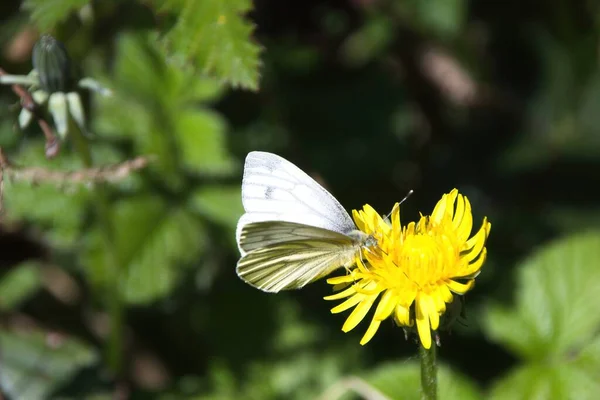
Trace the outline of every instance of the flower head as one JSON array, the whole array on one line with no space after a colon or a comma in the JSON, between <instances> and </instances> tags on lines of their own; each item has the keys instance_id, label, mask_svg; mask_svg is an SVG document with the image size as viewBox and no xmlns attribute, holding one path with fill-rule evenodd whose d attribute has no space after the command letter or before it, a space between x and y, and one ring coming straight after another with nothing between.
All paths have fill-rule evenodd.
<instances>
[{"instance_id":1,"label":"flower head","mask_svg":"<svg viewBox=\"0 0 600 400\"><path fill-rule=\"evenodd\" d=\"M441 317L446 310L446 304L451 303L455 294L462 295L472 288L486 257L485 243L492 225L485 218L479 231L469 239L473 222L470 203L467 198L454 189L439 201L430 216L422 216L417 223L412 222L403 227L400 222L399 203L392 208L391 221L386 221L371 207L367 205L360 211L353 210L353 217L359 229L377 239L378 246L363 250L363 259L357 256L357 267L348 275L332 278L327 281L336 288L343 284L347 287L343 290L324 299L331 300L347 299L332 309L332 313L338 313L355 307L342 328L345 333L356 327L380 297L371 323L361 341L363 345L372 339L382 321L392 316L400 326L413 326L415 322L420 339L425 348L431 348L431 330L438 330Z\"/></svg>"}]
</instances>

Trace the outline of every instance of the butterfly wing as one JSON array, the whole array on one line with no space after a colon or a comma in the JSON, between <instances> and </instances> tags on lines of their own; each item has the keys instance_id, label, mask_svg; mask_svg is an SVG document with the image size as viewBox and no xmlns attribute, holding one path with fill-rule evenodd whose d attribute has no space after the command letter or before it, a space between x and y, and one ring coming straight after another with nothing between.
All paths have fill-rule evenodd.
<instances>
[{"instance_id":1,"label":"butterfly wing","mask_svg":"<svg viewBox=\"0 0 600 400\"><path fill-rule=\"evenodd\" d=\"M360 244L356 241L349 237L335 232L324 230L330 235L326 237L321 236L323 229L307 226L301 229L308 234L304 235L299 231L291 232L282 227L277 226L278 222L265 222L253 225L274 224L273 228L267 231L274 233L278 231L287 240L272 242L269 235L262 235L261 243L270 243L265 246L261 246L247 253L239 260L236 270L239 277L247 283L263 291L275 293L283 290L298 289L329 274L336 269L344 266L348 267L354 263L355 256L360 252ZM310 233L311 228L320 231Z\"/></svg>"},{"instance_id":2,"label":"butterfly wing","mask_svg":"<svg viewBox=\"0 0 600 400\"><path fill-rule=\"evenodd\" d=\"M244 254L243 246L240 242L242 229L245 225L253 222L278 221L295 222L345 234L356 229L352 219L343 207L331 194L299 168L283 158L271 153L255 151L248 154L245 163L242 187L242 202L246 212L238 221L236 236L240 252Z\"/></svg>"},{"instance_id":3,"label":"butterfly wing","mask_svg":"<svg viewBox=\"0 0 600 400\"><path fill-rule=\"evenodd\" d=\"M252 222L244 225L241 229L240 238L239 242L242 250L246 253L275 244L288 242L308 240L322 240L345 241L351 238L337 232L308 225L298 223L282 221L265 221L261 222Z\"/></svg>"}]
</instances>

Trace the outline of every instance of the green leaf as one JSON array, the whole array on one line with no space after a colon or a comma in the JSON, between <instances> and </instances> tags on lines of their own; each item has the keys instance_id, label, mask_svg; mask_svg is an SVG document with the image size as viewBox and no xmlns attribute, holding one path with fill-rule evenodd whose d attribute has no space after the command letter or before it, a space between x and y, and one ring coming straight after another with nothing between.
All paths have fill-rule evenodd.
<instances>
[{"instance_id":1,"label":"green leaf","mask_svg":"<svg viewBox=\"0 0 600 400\"><path fill-rule=\"evenodd\" d=\"M61 22L67 18L71 12L78 10L89 3L89 0L25 0L22 7L31 13L31 17L41 31L47 31L52 29L57 23Z\"/></svg>"},{"instance_id":2,"label":"green leaf","mask_svg":"<svg viewBox=\"0 0 600 400\"><path fill-rule=\"evenodd\" d=\"M503 343L519 356L533 360L549 360L563 358L587 344L591 339L600 325L600 303L597 299L600 288L600 234L595 231L583 234L574 235L550 244L533 254L518 269L518 282L516 303L513 309L496 306L491 306L485 323L487 332L493 340Z\"/></svg>"},{"instance_id":3,"label":"green leaf","mask_svg":"<svg viewBox=\"0 0 600 400\"><path fill-rule=\"evenodd\" d=\"M211 74L235 87L239 86L248 89L257 90L259 85L260 47L254 43L251 36L254 28L252 23L248 21L244 15L251 10L252 4L251 0L216 0L206 1L184 0L165 0L156 2L162 5L162 10L168 10L178 14L178 18L174 26L164 37L164 46L166 50L185 62L191 62L205 73Z\"/></svg>"},{"instance_id":4,"label":"green leaf","mask_svg":"<svg viewBox=\"0 0 600 400\"><path fill-rule=\"evenodd\" d=\"M419 363L414 361L408 362L403 361L379 366L376 370L366 377L366 381L371 384L380 391L391 399L417 400L421 398L420 375L420 367ZM475 384L468 379L444 365L439 365L438 374L438 395L440 400L462 400L481 399L483 398Z\"/></svg>"},{"instance_id":5,"label":"green leaf","mask_svg":"<svg viewBox=\"0 0 600 400\"><path fill-rule=\"evenodd\" d=\"M188 169L201 173L216 174L228 173L232 171L234 166L233 161L227 151L224 132L225 128L223 120L218 115L208 111L196 110L187 110L180 113L177 122L176 133L181 154L181 160Z\"/></svg>"},{"instance_id":6,"label":"green leaf","mask_svg":"<svg viewBox=\"0 0 600 400\"><path fill-rule=\"evenodd\" d=\"M49 239L55 246L68 247L81 236L82 222L88 210L89 201L93 193L88 185L81 183L72 184L68 183L58 184L46 182L37 175L36 184L21 180L6 180L4 195L6 212L11 219L28 221L46 229ZM20 168L39 168L51 172L69 173L85 168L80 159L65 148L59 156L52 160L47 160L44 155L44 145L42 141L34 141L24 148L20 153L11 156L11 161ZM101 144L95 144L92 148L92 155L97 165L106 165L122 161L121 155L112 148ZM130 185L135 178L131 177L113 185Z\"/></svg>"},{"instance_id":7,"label":"green leaf","mask_svg":"<svg viewBox=\"0 0 600 400\"><path fill-rule=\"evenodd\" d=\"M147 303L167 295L179 281L182 270L198 257L203 250L205 238L202 227L192 214L180 208L172 208L158 197L139 197L120 201L113 206L113 221L116 233L115 242L120 263L119 268L126 270L122 284L123 295L126 301L133 304ZM97 232L91 239L92 245L87 255L87 262L90 266L93 281L100 284L110 284L110 278L106 271L107 267L106 253Z\"/></svg>"},{"instance_id":8,"label":"green leaf","mask_svg":"<svg viewBox=\"0 0 600 400\"><path fill-rule=\"evenodd\" d=\"M533 364L523 367L519 367L506 377L495 383L491 390L490 400L562 400L566 399L581 400L590 400L597 399L600 392L600 384L597 379L597 374L587 374L579 369L572 366L563 364L550 366L537 364Z\"/></svg>"},{"instance_id":9,"label":"green leaf","mask_svg":"<svg viewBox=\"0 0 600 400\"><path fill-rule=\"evenodd\" d=\"M0 310L12 310L28 297L38 290L41 286L41 280L39 270L39 266L35 263L24 263L12 269L0 279Z\"/></svg>"},{"instance_id":10,"label":"green leaf","mask_svg":"<svg viewBox=\"0 0 600 400\"><path fill-rule=\"evenodd\" d=\"M600 335L599 335L582 350L577 358L574 363L576 365L582 369L587 371L592 374L597 373L597 371L600 371Z\"/></svg>"},{"instance_id":11,"label":"green leaf","mask_svg":"<svg viewBox=\"0 0 600 400\"><path fill-rule=\"evenodd\" d=\"M67 245L77 238L81 222L84 215L86 202L90 191L82 185L68 186L61 188L56 185L42 182L34 185L28 181L14 181L6 180L4 194L6 211L11 219L30 221L48 229L49 238L56 245ZM49 171L71 171L83 168L82 164L74 157L68 154L64 154L51 161L45 159L43 143L39 142L33 142L16 155L11 157L13 162L20 167L36 167L45 169Z\"/></svg>"},{"instance_id":12,"label":"green leaf","mask_svg":"<svg viewBox=\"0 0 600 400\"><path fill-rule=\"evenodd\" d=\"M463 27L467 9L465 0L429 0L427 1L416 1L416 5L417 17L427 30L430 30L443 37L457 35Z\"/></svg>"},{"instance_id":13,"label":"green leaf","mask_svg":"<svg viewBox=\"0 0 600 400\"><path fill-rule=\"evenodd\" d=\"M227 151L225 140L225 123L219 115L197 103L215 100L221 93L223 87L213 80L192 75L189 70L166 64L164 59L150 39L141 35L127 35L120 39L114 79L115 94L109 99L100 99L99 116L95 129L103 135L131 139L135 145L135 152L142 154L152 154L157 160L149 167L173 187L183 180L179 168L183 167L197 173L220 174L231 172L233 163Z\"/></svg>"},{"instance_id":14,"label":"green leaf","mask_svg":"<svg viewBox=\"0 0 600 400\"><path fill-rule=\"evenodd\" d=\"M192 195L192 204L195 210L202 214L207 218L232 228L236 228L235 227L239 218L244 212L241 200L241 185L233 187L229 186L222 186L218 185L212 186L204 185Z\"/></svg>"},{"instance_id":15,"label":"green leaf","mask_svg":"<svg viewBox=\"0 0 600 400\"><path fill-rule=\"evenodd\" d=\"M83 343L71 338L60 338L56 341L45 332L31 331L18 333L3 331L0 334L0 346L2 350L2 372L0 376L0 385L7 394L16 399L41 400L50 398L53 391L72 378L77 371L96 362L98 357L94 350Z\"/></svg>"},{"instance_id":16,"label":"green leaf","mask_svg":"<svg viewBox=\"0 0 600 400\"><path fill-rule=\"evenodd\" d=\"M391 42L394 31L393 23L389 15L375 15L368 19L363 26L359 30L348 37L341 49L342 55L346 62L355 67L359 67L364 65L382 54Z\"/></svg>"}]
</instances>

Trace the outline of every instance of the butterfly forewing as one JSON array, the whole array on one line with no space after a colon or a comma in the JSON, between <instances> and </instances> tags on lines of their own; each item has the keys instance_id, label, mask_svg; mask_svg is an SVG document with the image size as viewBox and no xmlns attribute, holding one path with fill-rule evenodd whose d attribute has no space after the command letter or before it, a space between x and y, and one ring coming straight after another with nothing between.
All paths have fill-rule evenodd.
<instances>
[{"instance_id":1,"label":"butterfly forewing","mask_svg":"<svg viewBox=\"0 0 600 400\"><path fill-rule=\"evenodd\" d=\"M245 164L242 186L242 202L246 212L239 221L236 236L239 240L242 226L251 222L272 221L283 221L300 223L342 233L346 233L356 229L352 219L342 206L330 193L304 172L288 161L274 154L254 151L248 154Z\"/></svg>"}]
</instances>

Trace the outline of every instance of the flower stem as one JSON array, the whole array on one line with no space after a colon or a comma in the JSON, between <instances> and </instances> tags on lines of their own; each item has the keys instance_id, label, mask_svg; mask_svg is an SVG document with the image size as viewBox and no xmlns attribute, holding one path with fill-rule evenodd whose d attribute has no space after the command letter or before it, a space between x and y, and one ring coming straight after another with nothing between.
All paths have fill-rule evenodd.
<instances>
[{"instance_id":1,"label":"flower stem","mask_svg":"<svg viewBox=\"0 0 600 400\"><path fill-rule=\"evenodd\" d=\"M425 349L421 343L419 347L419 352L421 364L421 385L422 389L421 398L423 400L437 400L437 374L436 351L436 345L434 342L429 349Z\"/></svg>"},{"instance_id":2,"label":"flower stem","mask_svg":"<svg viewBox=\"0 0 600 400\"><path fill-rule=\"evenodd\" d=\"M120 376L122 365L122 351L123 309L122 293L120 288L121 270L114 240L114 232L109 203L104 185L100 183L95 183L93 199L97 218L100 225L100 231L104 247L106 258L105 272L109 275L107 280L110 292L107 296L109 307L111 329L108 341L107 358L109 367L115 376ZM90 146L82 131L71 123L69 132L74 142L76 150L86 168L93 168L93 161Z\"/></svg>"}]
</instances>

